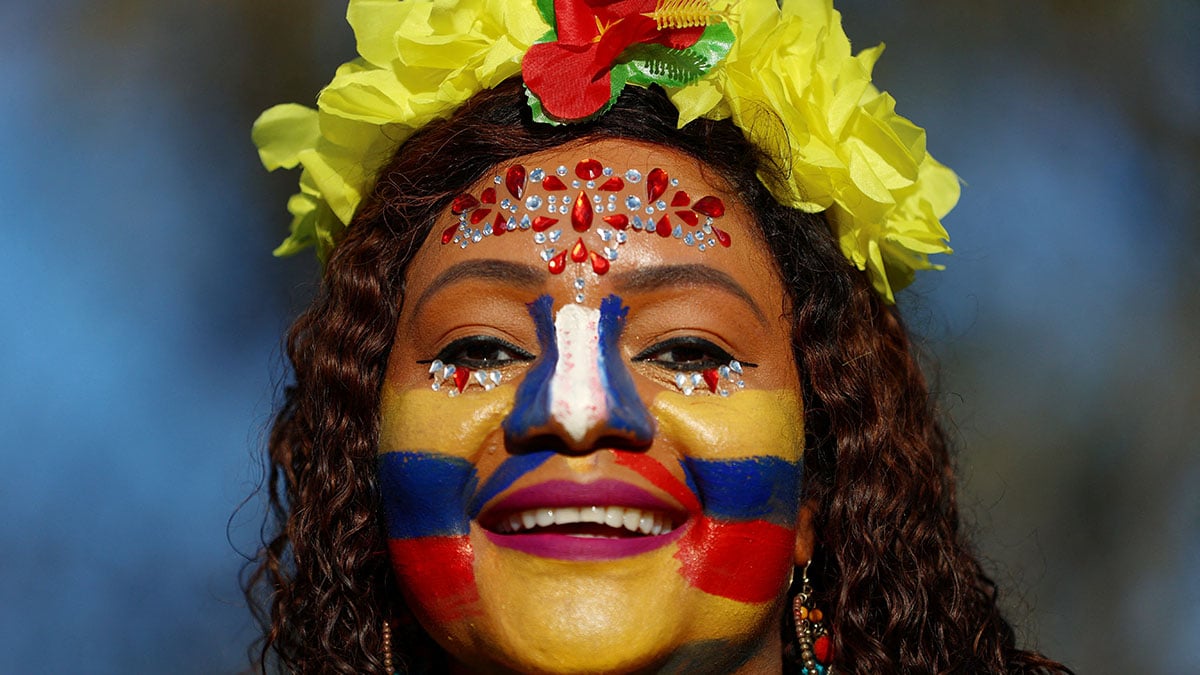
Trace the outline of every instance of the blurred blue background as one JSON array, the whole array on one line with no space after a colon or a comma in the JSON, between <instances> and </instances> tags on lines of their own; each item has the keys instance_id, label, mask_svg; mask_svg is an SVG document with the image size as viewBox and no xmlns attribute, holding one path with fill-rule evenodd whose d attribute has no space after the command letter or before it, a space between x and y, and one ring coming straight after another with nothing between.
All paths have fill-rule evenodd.
<instances>
[{"instance_id":1,"label":"blurred blue background","mask_svg":"<svg viewBox=\"0 0 1200 675\"><path fill-rule=\"evenodd\" d=\"M311 0L46 0L0 3L0 213L5 213L0 303L0 425L4 468L0 480L0 673L213 673L238 671L253 633L236 584L242 551L254 546L260 512L255 503L229 519L260 478L259 454L284 370L280 337L313 290L317 267L308 256L276 261L269 252L285 232L294 175L266 175L248 139L257 112L279 101L313 102L316 91L354 50L342 3ZM1023 640L1087 673L1200 673L1200 479L1200 195L1200 4L1191 0L845 0L839 3L856 48L889 42L875 79L899 98L899 111L930 129L930 149L967 181L961 205L946 222L956 251L944 273L928 273L901 300L926 352L959 454L963 510Z\"/></svg>"}]
</instances>

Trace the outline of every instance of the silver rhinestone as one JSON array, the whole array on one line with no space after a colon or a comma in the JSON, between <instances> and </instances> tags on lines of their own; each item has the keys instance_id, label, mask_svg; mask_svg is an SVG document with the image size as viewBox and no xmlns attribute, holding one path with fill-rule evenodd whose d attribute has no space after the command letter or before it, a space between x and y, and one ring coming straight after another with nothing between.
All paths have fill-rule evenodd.
<instances>
[{"instance_id":1,"label":"silver rhinestone","mask_svg":"<svg viewBox=\"0 0 1200 675\"><path fill-rule=\"evenodd\" d=\"M706 250L706 248L705 244L701 243L697 246L698 250L702 252Z\"/></svg>"},{"instance_id":2,"label":"silver rhinestone","mask_svg":"<svg viewBox=\"0 0 1200 675\"><path fill-rule=\"evenodd\" d=\"M498 385L502 382L502 373L497 370L493 370L489 372L489 378L493 384Z\"/></svg>"},{"instance_id":3,"label":"silver rhinestone","mask_svg":"<svg viewBox=\"0 0 1200 675\"><path fill-rule=\"evenodd\" d=\"M656 209L652 206L647 206L645 209L645 213L650 214L654 214Z\"/></svg>"},{"instance_id":4,"label":"silver rhinestone","mask_svg":"<svg viewBox=\"0 0 1200 675\"><path fill-rule=\"evenodd\" d=\"M641 230L643 227L643 222L639 215L634 215L632 219L632 226L634 230Z\"/></svg>"},{"instance_id":5,"label":"silver rhinestone","mask_svg":"<svg viewBox=\"0 0 1200 675\"><path fill-rule=\"evenodd\" d=\"M640 208L642 203L640 198L635 195L628 195L625 201L626 207L630 210L635 210Z\"/></svg>"},{"instance_id":6,"label":"silver rhinestone","mask_svg":"<svg viewBox=\"0 0 1200 675\"><path fill-rule=\"evenodd\" d=\"M443 368L445 364L439 360L434 359L430 365L428 372L430 375L435 374Z\"/></svg>"},{"instance_id":7,"label":"silver rhinestone","mask_svg":"<svg viewBox=\"0 0 1200 675\"><path fill-rule=\"evenodd\" d=\"M530 228L532 222L528 214L524 214L519 223L519 229L526 230Z\"/></svg>"},{"instance_id":8,"label":"silver rhinestone","mask_svg":"<svg viewBox=\"0 0 1200 675\"><path fill-rule=\"evenodd\" d=\"M705 223L702 227L702 231L706 234L710 234L712 233L712 229L711 224L707 223Z\"/></svg>"},{"instance_id":9,"label":"silver rhinestone","mask_svg":"<svg viewBox=\"0 0 1200 675\"><path fill-rule=\"evenodd\" d=\"M550 243L556 243L560 239L562 235L562 231L557 229L550 232L548 236Z\"/></svg>"},{"instance_id":10,"label":"silver rhinestone","mask_svg":"<svg viewBox=\"0 0 1200 675\"><path fill-rule=\"evenodd\" d=\"M460 243L461 239L457 236L456 235L452 241L452 242L456 244Z\"/></svg>"},{"instance_id":11,"label":"silver rhinestone","mask_svg":"<svg viewBox=\"0 0 1200 675\"><path fill-rule=\"evenodd\" d=\"M472 242L479 243L482 239L484 235L482 231L476 231L471 238Z\"/></svg>"},{"instance_id":12,"label":"silver rhinestone","mask_svg":"<svg viewBox=\"0 0 1200 675\"><path fill-rule=\"evenodd\" d=\"M607 242L612 240L613 236L613 231L606 229L599 229L598 234L602 241Z\"/></svg>"},{"instance_id":13,"label":"silver rhinestone","mask_svg":"<svg viewBox=\"0 0 1200 675\"><path fill-rule=\"evenodd\" d=\"M481 370L478 370L473 373L473 377L476 382L481 385L486 384L487 380L487 376L485 372Z\"/></svg>"},{"instance_id":14,"label":"silver rhinestone","mask_svg":"<svg viewBox=\"0 0 1200 675\"><path fill-rule=\"evenodd\" d=\"M535 210L539 209L542 205L543 201L541 197L537 195L531 195L526 198L525 203L527 209L531 210Z\"/></svg>"},{"instance_id":15,"label":"silver rhinestone","mask_svg":"<svg viewBox=\"0 0 1200 675\"><path fill-rule=\"evenodd\" d=\"M494 184L499 185L502 183L502 179L499 175L495 175L493 179Z\"/></svg>"},{"instance_id":16,"label":"silver rhinestone","mask_svg":"<svg viewBox=\"0 0 1200 675\"><path fill-rule=\"evenodd\" d=\"M508 231L512 231L518 228L517 222L514 217L510 216L507 221L506 228Z\"/></svg>"},{"instance_id":17,"label":"silver rhinestone","mask_svg":"<svg viewBox=\"0 0 1200 675\"><path fill-rule=\"evenodd\" d=\"M571 184L572 188L576 189L580 188L581 184L582 183L578 180L573 180Z\"/></svg>"},{"instance_id":18,"label":"silver rhinestone","mask_svg":"<svg viewBox=\"0 0 1200 675\"><path fill-rule=\"evenodd\" d=\"M661 200L660 200L654 205L660 210L665 210L667 209L667 205L665 201Z\"/></svg>"},{"instance_id":19,"label":"silver rhinestone","mask_svg":"<svg viewBox=\"0 0 1200 675\"><path fill-rule=\"evenodd\" d=\"M517 213L518 209L518 204L514 203L512 203L508 208L511 214L512 213Z\"/></svg>"},{"instance_id":20,"label":"silver rhinestone","mask_svg":"<svg viewBox=\"0 0 1200 675\"><path fill-rule=\"evenodd\" d=\"M679 184L679 180L676 178L672 178L670 182L671 185L677 187Z\"/></svg>"},{"instance_id":21,"label":"silver rhinestone","mask_svg":"<svg viewBox=\"0 0 1200 675\"><path fill-rule=\"evenodd\" d=\"M565 215L569 213L570 207L568 204L565 203L560 206L559 210L560 214Z\"/></svg>"},{"instance_id":22,"label":"silver rhinestone","mask_svg":"<svg viewBox=\"0 0 1200 675\"><path fill-rule=\"evenodd\" d=\"M625 179L632 183L638 183L642 179L642 175L639 170L633 169L629 169L625 174Z\"/></svg>"},{"instance_id":23,"label":"silver rhinestone","mask_svg":"<svg viewBox=\"0 0 1200 675\"><path fill-rule=\"evenodd\" d=\"M614 172L612 168L610 167L604 167L602 170L602 175L606 176L612 176Z\"/></svg>"},{"instance_id":24,"label":"silver rhinestone","mask_svg":"<svg viewBox=\"0 0 1200 675\"><path fill-rule=\"evenodd\" d=\"M455 388L451 388L448 392L448 396L452 398L458 396L459 392Z\"/></svg>"},{"instance_id":25,"label":"silver rhinestone","mask_svg":"<svg viewBox=\"0 0 1200 675\"><path fill-rule=\"evenodd\" d=\"M582 278L576 278L574 282L575 288L578 290L582 290L585 286L586 281Z\"/></svg>"},{"instance_id":26,"label":"silver rhinestone","mask_svg":"<svg viewBox=\"0 0 1200 675\"><path fill-rule=\"evenodd\" d=\"M493 233L493 228L491 224L487 224L483 229L483 236L491 236Z\"/></svg>"},{"instance_id":27,"label":"silver rhinestone","mask_svg":"<svg viewBox=\"0 0 1200 675\"><path fill-rule=\"evenodd\" d=\"M529 175L529 179L534 182L541 182L545 177L545 171L540 167L532 170Z\"/></svg>"},{"instance_id":28,"label":"silver rhinestone","mask_svg":"<svg viewBox=\"0 0 1200 675\"><path fill-rule=\"evenodd\" d=\"M598 205L602 203L602 197L599 195L595 195L593 198L593 202Z\"/></svg>"},{"instance_id":29,"label":"silver rhinestone","mask_svg":"<svg viewBox=\"0 0 1200 675\"><path fill-rule=\"evenodd\" d=\"M575 302L578 303L583 303L585 299L585 295L581 293L577 293L575 297Z\"/></svg>"},{"instance_id":30,"label":"silver rhinestone","mask_svg":"<svg viewBox=\"0 0 1200 675\"><path fill-rule=\"evenodd\" d=\"M499 205L501 208L506 210L509 209L512 204L511 200L508 198L504 198Z\"/></svg>"},{"instance_id":31,"label":"silver rhinestone","mask_svg":"<svg viewBox=\"0 0 1200 675\"><path fill-rule=\"evenodd\" d=\"M436 382L432 383L431 388L435 392L440 390L441 386L440 383L435 381Z\"/></svg>"},{"instance_id":32,"label":"silver rhinestone","mask_svg":"<svg viewBox=\"0 0 1200 675\"><path fill-rule=\"evenodd\" d=\"M589 189L593 189L597 186L594 180L590 180L586 183L586 187Z\"/></svg>"},{"instance_id":33,"label":"silver rhinestone","mask_svg":"<svg viewBox=\"0 0 1200 675\"><path fill-rule=\"evenodd\" d=\"M689 233L685 235L683 239L683 243L688 246L693 246L695 242L693 235L689 231Z\"/></svg>"},{"instance_id":34,"label":"silver rhinestone","mask_svg":"<svg viewBox=\"0 0 1200 675\"><path fill-rule=\"evenodd\" d=\"M604 248L603 253L606 259L610 261L615 261L618 256L618 252L616 248Z\"/></svg>"},{"instance_id":35,"label":"silver rhinestone","mask_svg":"<svg viewBox=\"0 0 1200 675\"><path fill-rule=\"evenodd\" d=\"M708 246L711 248L715 247L717 243L715 239L710 238L707 241Z\"/></svg>"},{"instance_id":36,"label":"silver rhinestone","mask_svg":"<svg viewBox=\"0 0 1200 675\"><path fill-rule=\"evenodd\" d=\"M622 231L618 231L616 234L616 238L617 242L622 244L627 241L627 236L626 232Z\"/></svg>"},{"instance_id":37,"label":"silver rhinestone","mask_svg":"<svg viewBox=\"0 0 1200 675\"><path fill-rule=\"evenodd\" d=\"M734 372L739 374L743 374L743 367L738 360L734 360L729 363L729 369Z\"/></svg>"},{"instance_id":38,"label":"silver rhinestone","mask_svg":"<svg viewBox=\"0 0 1200 675\"><path fill-rule=\"evenodd\" d=\"M557 196L553 195L550 195L546 198L548 203L552 205L556 203L557 201Z\"/></svg>"},{"instance_id":39,"label":"silver rhinestone","mask_svg":"<svg viewBox=\"0 0 1200 675\"><path fill-rule=\"evenodd\" d=\"M546 243L547 238L545 232L538 232L534 234L534 240L536 244L542 244Z\"/></svg>"},{"instance_id":40,"label":"silver rhinestone","mask_svg":"<svg viewBox=\"0 0 1200 675\"><path fill-rule=\"evenodd\" d=\"M724 397L728 397L730 394L729 390L721 389L719 391L720 396Z\"/></svg>"},{"instance_id":41,"label":"silver rhinestone","mask_svg":"<svg viewBox=\"0 0 1200 675\"><path fill-rule=\"evenodd\" d=\"M557 251L553 248L547 248L540 253L540 257L547 262L551 260L554 256Z\"/></svg>"},{"instance_id":42,"label":"silver rhinestone","mask_svg":"<svg viewBox=\"0 0 1200 675\"><path fill-rule=\"evenodd\" d=\"M683 235L682 227L678 224L676 224L673 229L672 234L673 238L680 239Z\"/></svg>"},{"instance_id":43,"label":"silver rhinestone","mask_svg":"<svg viewBox=\"0 0 1200 675\"><path fill-rule=\"evenodd\" d=\"M744 388L746 383L742 380L738 380L736 384L738 388Z\"/></svg>"},{"instance_id":44,"label":"silver rhinestone","mask_svg":"<svg viewBox=\"0 0 1200 675\"><path fill-rule=\"evenodd\" d=\"M703 382L703 378L701 373L697 372L692 374L691 381L694 386L699 387Z\"/></svg>"},{"instance_id":45,"label":"silver rhinestone","mask_svg":"<svg viewBox=\"0 0 1200 675\"><path fill-rule=\"evenodd\" d=\"M465 249L468 245L470 243L469 240L464 238L460 243L460 248Z\"/></svg>"},{"instance_id":46,"label":"silver rhinestone","mask_svg":"<svg viewBox=\"0 0 1200 675\"><path fill-rule=\"evenodd\" d=\"M645 224L644 230L648 233L652 233L656 231L656 224L654 218L648 218Z\"/></svg>"},{"instance_id":47,"label":"silver rhinestone","mask_svg":"<svg viewBox=\"0 0 1200 675\"><path fill-rule=\"evenodd\" d=\"M730 377L731 367L723 365L718 368L718 376L723 379Z\"/></svg>"},{"instance_id":48,"label":"silver rhinestone","mask_svg":"<svg viewBox=\"0 0 1200 675\"><path fill-rule=\"evenodd\" d=\"M611 194L608 196L608 200L610 203L616 201L617 197L615 194Z\"/></svg>"},{"instance_id":49,"label":"silver rhinestone","mask_svg":"<svg viewBox=\"0 0 1200 675\"><path fill-rule=\"evenodd\" d=\"M615 211L617 207L618 206L614 203L610 202L607 206L607 211L611 213Z\"/></svg>"},{"instance_id":50,"label":"silver rhinestone","mask_svg":"<svg viewBox=\"0 0 1200 675\"><path fill-rule=\"evenodd\" d=\"M560 165L556 170L557 176L563 177L567 175L568 171L566 165Z\"/></svg>"},{"instance_id":51,"label":"silver rhinestone","mask_svg":"<svg viewBox=\"0 0 1200 675\"><path fill-rule=\"evenodd\" d=\"M444 366L442 373L443 375L443 379L448 379L453 376L456 371L456 366L452 364Z\"/></svg>"}]
</instances>

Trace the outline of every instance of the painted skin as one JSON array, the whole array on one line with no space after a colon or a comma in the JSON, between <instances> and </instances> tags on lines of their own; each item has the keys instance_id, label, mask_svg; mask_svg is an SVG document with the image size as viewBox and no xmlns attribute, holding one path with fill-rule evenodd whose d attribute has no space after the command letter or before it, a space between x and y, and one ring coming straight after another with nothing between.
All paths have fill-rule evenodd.
<instances>
[{"instance_id":1,"label":"painted skin","mask_svg":"<svg viewBox=\"0 0 1200 675\"><path fill-rule=\"evenodd\" d=\"M526 166L571 166L586 156L611 167L663 168L690 189L721 196L729 207L722 223L735 245L702 253L670 237L632 235L608 274L549 274L522 231L464 249L441 245L438 234L456 220L448 212L413 260L381 398L380 472L393 563L408 601L429 633L449 652L460 672L682 672L780 672L779 623L791 565L808 559L811 533L798 526L802 414L784 292L750 217L731 194L692 158L650 145L601 141L520 159ZM745 388L726 398L703 392L685 397L673 384L677 372L729 361L732 356L748 364ZM431 390L426 363L435 358L455 365L501 370L503 384L488 391L473 388L454 398ZM654 517L634 537L610 538L622 528L583 522L527 528L521 519L556 507L571 518L602 506L606 517L622 518L635 508ZM585 300L576 304L575 277L586 276Z\"/></svg>"}]
</instances>

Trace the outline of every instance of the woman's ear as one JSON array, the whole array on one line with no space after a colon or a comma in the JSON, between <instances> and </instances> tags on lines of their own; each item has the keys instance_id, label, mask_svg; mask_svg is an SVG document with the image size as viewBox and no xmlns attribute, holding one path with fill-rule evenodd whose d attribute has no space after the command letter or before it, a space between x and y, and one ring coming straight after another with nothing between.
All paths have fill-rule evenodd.
<instances>
[{"instance_id":1,"label":"woman's ear","mask_svg":"<svg viewBox=\"0 0 1200 675\"><path fill-rule=\"evenodd\" d=\"M801 506L797 516L794 555L795 564L802 567L810 561L813 555L815 534L812 526L816 503L812 500L807 500Z\"/></svg>"}]
</instances>

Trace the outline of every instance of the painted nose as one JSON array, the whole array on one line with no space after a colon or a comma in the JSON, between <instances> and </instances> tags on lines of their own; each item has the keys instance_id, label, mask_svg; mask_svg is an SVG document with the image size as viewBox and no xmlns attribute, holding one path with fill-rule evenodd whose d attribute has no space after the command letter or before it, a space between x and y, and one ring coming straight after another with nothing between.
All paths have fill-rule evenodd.
<instances>
[{"instance_id":1,"label":"painted nose","mask_svg":"<svg viewBox=\"0 0 1200 675\"><path fill-rule=\"evenodd\" d=\"M619 339L628 310L614 294L604 298L598 310L571 303L563 307L551 319L553 298L547 294L528 306L536 327L542 355L518 387L514 408L503 424L507 447L514 452L554 449L572 454L584 454L600 448L645 449L654 441L655 422L638 394L632 377L619 353Z\"/></svg>"}]
</instances>

